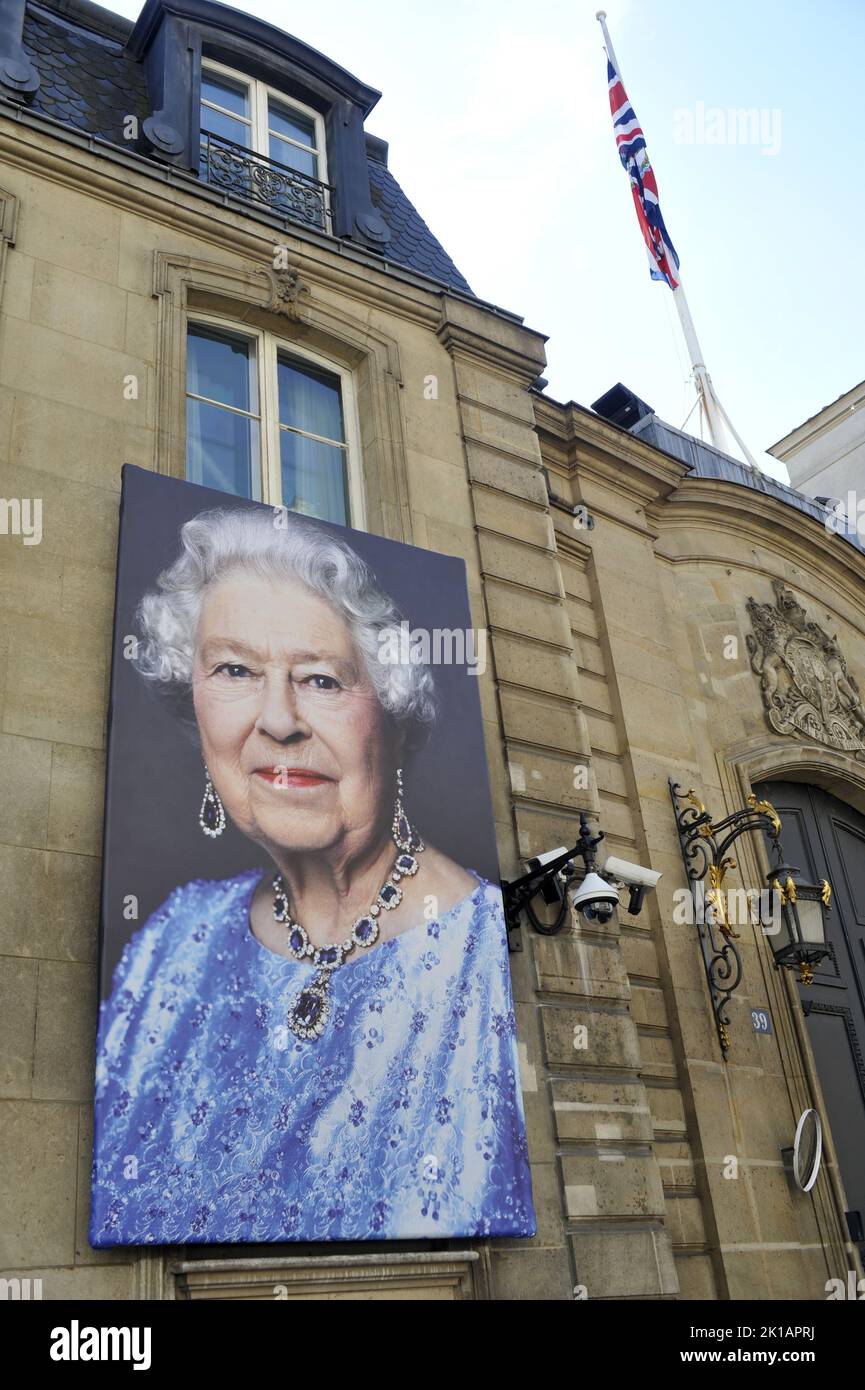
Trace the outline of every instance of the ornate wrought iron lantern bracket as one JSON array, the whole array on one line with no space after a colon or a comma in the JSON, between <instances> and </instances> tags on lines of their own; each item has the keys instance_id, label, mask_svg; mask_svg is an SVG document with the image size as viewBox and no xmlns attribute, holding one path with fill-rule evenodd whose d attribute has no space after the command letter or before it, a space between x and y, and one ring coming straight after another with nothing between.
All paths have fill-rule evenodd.
<instances>
[{"instance_id":1,"label":"ornate wrought iron lantern bracket","mask_svg":"<svg viewBox=\"0 0 865 1390\"><path fill-rule=\"evenodd\" d=\"M727 870L736 867L736 861L728 852L742 835L754 829L766 833L777 850L779 865L781 861L780 841L781 821L771 804L750 796L746 807L715 823L692 789L682 791L679 784L670 779L669 786L685 870L694 895L698 932L717 1033L725 1061L730 1047L728 1005L742 978L742 960L736 944L737 935L727 917L722 887ZM694 888L707 880L709 887L698 893Z\"/></svg>"}]
</instances>

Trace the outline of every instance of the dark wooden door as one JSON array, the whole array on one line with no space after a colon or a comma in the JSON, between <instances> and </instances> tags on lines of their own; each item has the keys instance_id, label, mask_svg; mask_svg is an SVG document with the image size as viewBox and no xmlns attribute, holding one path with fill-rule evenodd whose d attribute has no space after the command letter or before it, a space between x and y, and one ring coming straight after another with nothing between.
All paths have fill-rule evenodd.
<instances>
[{"instance_id":1,"label":"dark wooden door","mask_svg":"<svg viewBox=\"0 0 865 1390\"><path fill-rule=\"evenodd\" d=\"M832 910L829 916L828 939L833 954L816 968L813 984L800 992L850 1210L859 1212L865 1222L865 949L865 817L819 788L797 783L765 782L754 788L758 796L770 800L781 816L784 853L788 863L800 868L809 881L826 878L832 886Z\"/></svg>"}]
</instances>

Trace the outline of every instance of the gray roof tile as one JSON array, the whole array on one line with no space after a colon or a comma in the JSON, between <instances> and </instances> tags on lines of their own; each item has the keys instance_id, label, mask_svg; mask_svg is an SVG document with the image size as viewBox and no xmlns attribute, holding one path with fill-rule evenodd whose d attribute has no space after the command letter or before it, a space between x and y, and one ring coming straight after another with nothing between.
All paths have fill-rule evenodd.
<instances>
[{"instance_id":1,"label":"gray roof tile","mask_svg":"<svg viewBox=\"0 0 865 1390\"><path fill-rule=\"evenodd\" d=\"M392 239L385 253L388 259L410 266L424 274L469 294L473 293L466 281L412 204L408 201L398 183L384 164L370 159L369 164L371 195L373 204L389 226Z\"/></svg>"},{"instance_id":2,"label":"gray roof tile","mask_svg":"<svg viewBox=\"0 0 865 1390\"><path fill-rule=\"evenodd\" d=\"M135 115L140 123L150 113L143 70L117 40L82 27L35 3L30 3L25 13L23 45L40 75L40 85L31 109L128 150L123 133L125 117ZM470 287L384 164L371 158L368 162L372 202L391 230L391 240L385 249L384 258L471 295Z\"/></svg>"}]
</instances>

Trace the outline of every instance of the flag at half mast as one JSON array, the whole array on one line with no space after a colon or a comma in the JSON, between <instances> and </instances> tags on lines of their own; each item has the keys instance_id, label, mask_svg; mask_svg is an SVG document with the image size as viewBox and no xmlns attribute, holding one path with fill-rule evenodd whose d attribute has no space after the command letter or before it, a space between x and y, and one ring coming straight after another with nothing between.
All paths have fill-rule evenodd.
<instances>
[{"instance_id":1,"label":"flag at half mast","mask_svg":"<svg viewBox=\"0 0 865 1390\"><path fill-rule=\"evenodd\" d=\"M660 209L656 179L649 158L643 133L626 93L612 56L607 49L609 98L617 147L622 164L629 175L636 213L647 249L652 278L665 281L674 291L678 285L679 258L668 235Z\"/></svg>"}]
</instances>

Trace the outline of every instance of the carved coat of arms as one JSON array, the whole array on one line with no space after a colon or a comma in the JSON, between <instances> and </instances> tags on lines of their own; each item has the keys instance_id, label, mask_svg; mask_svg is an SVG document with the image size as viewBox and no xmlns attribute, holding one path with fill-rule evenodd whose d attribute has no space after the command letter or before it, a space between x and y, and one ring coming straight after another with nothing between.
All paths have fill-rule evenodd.
<instances>
[{"instance_id":1,"label":"carved coat of arms","mask_svg":"<svg viewBox=\"0 0 865 1390\"><path fill-rule=\"evenodd\" d=\"M753 670L760 676L762 694L769 724L781 735L801 735L865 761L865 712L858 684L849 672L835 636L830 637L817 623L808 620L807 612L783 581L773 580L776 603L759 603L750 597L746 605L754 631L746 639Z\"/></svg>"}]
</instances>

